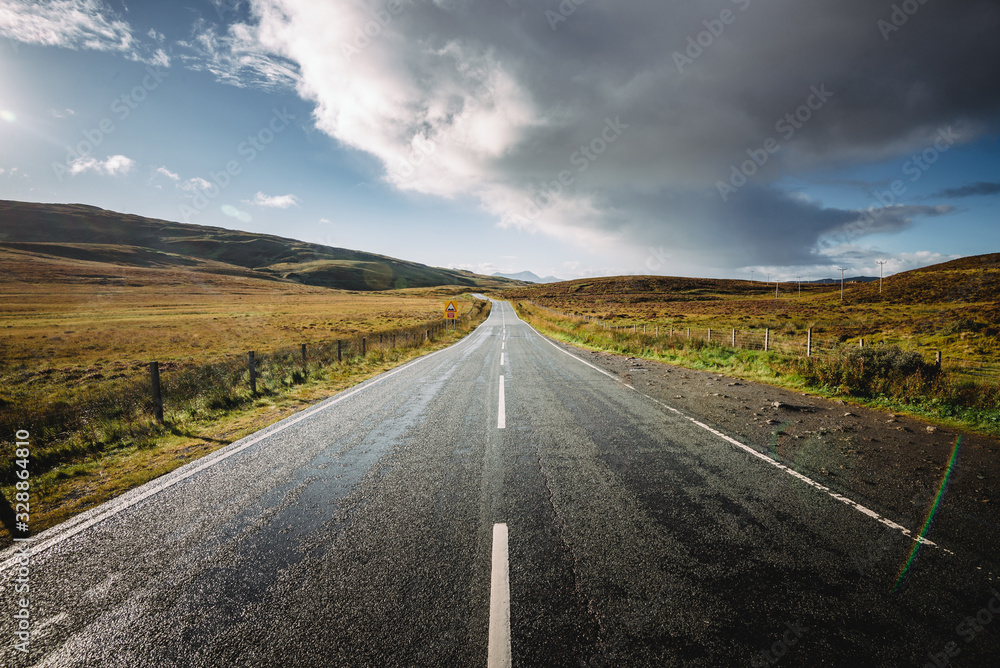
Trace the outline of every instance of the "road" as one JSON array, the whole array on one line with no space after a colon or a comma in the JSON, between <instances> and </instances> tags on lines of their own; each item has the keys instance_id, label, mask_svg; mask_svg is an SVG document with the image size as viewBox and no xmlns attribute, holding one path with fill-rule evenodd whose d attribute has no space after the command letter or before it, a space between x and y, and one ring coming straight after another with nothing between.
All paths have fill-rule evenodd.
<instances>
[{"instance_id":1,"label":"road","mask_svg":"<svg viewBox=\"0 0 1000 668\"><path fill-rule=\"evenodd\" d=\"M900 564L879 560L859 570L856 547L877 537L886 551L909 554L921 527L908 526L771 458L759 444L743 443L635 389L519 321L509 303L496 302L488 319L460 343L393 370L34 538L29 566L31 634L28 654L16 651L13 585L18 573L11 549L0 556L6 611L0 621L3 666L488 666L544 666L780 665L795 666L996 665L1000 606L991 576L962 545L925 543L896 591Z\"/></svg>"}]
</instances>

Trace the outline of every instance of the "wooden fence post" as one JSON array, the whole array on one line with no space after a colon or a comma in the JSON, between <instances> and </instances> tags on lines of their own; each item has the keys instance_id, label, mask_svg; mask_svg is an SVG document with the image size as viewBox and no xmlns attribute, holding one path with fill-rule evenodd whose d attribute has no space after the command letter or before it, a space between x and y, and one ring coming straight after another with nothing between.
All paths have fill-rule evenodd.
<instances>
[{"instance_id":1,"label":"wooden fence post","mask_svg":"<svg viewBox=\"0 0 1000 668\"><path fill-rule=\"evenodd\" d=\"M254 396L257 394L256 379L255 356L254 351L249 351L248 356L249 378L251 391Z\"/></svg>"},{"instance_id":2,"label":"wooden fence post","mask_svg":"<svg viewBox=\"0 0 1000 668\"><path fill-rule=\"evenodd\" d=\"M859 347L862 348L864 347L864 340L865 339L861 338L859 340Z\"/></svg>"},{"instance_id":3,"label":"wooden fence post","mask_svg":"<svg viewBox=\"0 0 1000 668\"><path fill-rule=\"evenodd\" d=\"M152 395L155 419L161 424L164 424L163 407L158 362L154 361L149 364L152 391Z\"/></svg>"},{"instance_id":4,"label":"wooden fence post","mask_svg":"<svg viewBox=\"0 0 1000 668\"><path fill-rule=\"evenodd\" d=\"M737 330L733 327L732 334L732 347L735 348L736 346L736 336Z\"/></svg>"},{"instance_id":5,"label":"wooden fence post","mask_svg":"<svg viewBox=\"0 0 1000 668\"><path fill-rule=\"evenodd\" d=\"M691 327L687 328L687 338L690 339L691 333L691 329L689 328Z\"/></svg>"},{"instance_id":6,"label":"wooden fence post","mask_svg":"<svg viewBox=\"0 0 1000 668\"><path fill-rule=\"evenodd\" d=\"M362 339L362 357L366 356L366 339L364 336Z\"/></svg>"},{"instance_id":7,"label":"wooden fence post","mask_svg":"<svg viewBox=\"0 0 1000 668\"><path fill-rule=\"evenodd\" d=\"M811 357L812 345L812 328L809 328L807 332L807 357Z\"/></svg>"},{"instance_id":8,"label":"wooden fence post","mask_svg":"<svg viewBox=\"0 0 1000 668\"><path fill-rule=\"evenodd\" d=\"M769 349L769 328L766 328L765 331L764 346L764 350L766 353Z\"/></svg>"},{"instance_id":9,"label":"wooden fence post","mask_svg":"<svg viewBox=\"0 0 1000 668\"><path fill-rule=\"evenodd\" d=\"M942 362L942 358L941 351L936 351L936 357L935 355L936 362L936 366L940 369Z\"/></svg>"},{"instance_id":10,"label":"wooden fence post","mask_svg":"<svg viewBox=\"0 0 1000 668\"><path fill-rule=\"evenodd\" d=\"M711 336L712 332L711 328L708 328L707 333L707 341L710 342L711 342Z\"/></svg>"},{"instance_id":11,"label":"wooden fence post","mask_svg":"<svg viewBox=\"0 0 1000 668\"><path fill-rule=\"evenodd\" d=\"M303 372L304 377L307 377L308 373L307 360L307 344L303 343L301 346L301 352Z\"/></svg>"},{"instance_id":12,"label":"wooden fence post","mask_svg":"<svg viewBox=\"0 0 1000 668\"><path fill-rule=\"evenodd\" d=\"M342 362L342 340L338 339L337 342L337 354L338 362Z\"/></svg>"}]
</instances>

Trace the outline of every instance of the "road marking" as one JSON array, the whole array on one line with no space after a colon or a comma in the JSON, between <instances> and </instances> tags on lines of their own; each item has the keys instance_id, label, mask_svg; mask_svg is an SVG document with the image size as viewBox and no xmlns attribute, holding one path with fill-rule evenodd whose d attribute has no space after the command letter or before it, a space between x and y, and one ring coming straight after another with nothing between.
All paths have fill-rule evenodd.
<instances>
[{"instance_id":1,"label":"road marking","mask_svg":"<svg viewBox=\"0 0 1000 668\"><path fill-rule=\"evenodd\" d=\"M504 523L493 524L493 538L490 607L488 657L488 668L508 667L512 665L510 629L510 601L508 555L508 526Z\"/></svg>"},{"instance_id":2,"label":"road marking","mask_svg":"<svg viewBox=\"0 0 1000 668\"><path fill-rule=\"evenodd\" d=\"M502 341L502 350L506 349L505 348L505 341Z\"/></svg>"},{"instance_id":3,"label":"road marking","mask_svg":"<svg viewBox=\"0 0 1000 668\"><path fill-rule=\"evenodd\" d=\"M505 388L504 375L499 375L499 396L498 419L497 429L505 429Z\"/></svg>"},{"instance_id":4,"label":"road marking","mask_svg":"<svg viewBox=\"0 0 1000 668\"><path fill-rule=\"evenodd\" d=\"M540 338L561 352L611 378L650 400L687 420L692 423L782 471L802 481L863 514L872 518L889 528L897 531L916 542L939 548L950 554L955 554L950 550L944 548L930 540L915 534L901 525L813 480L807 476L738 441L666 404L644 393L612 374L563 349L536 331Z\"/></svg>"},{"instance_id":5,"label":"road marking","mask_svg":"<svg viewBox=\"0 0 1000 668\"><path fill-rule=\"evenodd\" d=\"M238 441L198 460L192 462L166 475L157 485L152 482L129 491L117 499L80 514L32 538L39 541L32 544L32 554L38 554L196 474L268 438L377 384L415 365L474 339L471 333L454 345L422 356L380 376L374 378L349 391L331 398L314 407L249 436L243 442ZM0 573L19 563L19 557L14 555L15 548L11 547L0 553L9 557L0 564Z\"/></svg>"},{"instance_id":6,"label":"road marking","mask_svg":"<svg viewBox=\"0 0 1000 668\"><path fill-rule=\"evenodd\" d=\"M503 366L504 366L504 362L505 354L504 352L501 352L500 361L500 365Z\"/></svg>"}]
</instances>

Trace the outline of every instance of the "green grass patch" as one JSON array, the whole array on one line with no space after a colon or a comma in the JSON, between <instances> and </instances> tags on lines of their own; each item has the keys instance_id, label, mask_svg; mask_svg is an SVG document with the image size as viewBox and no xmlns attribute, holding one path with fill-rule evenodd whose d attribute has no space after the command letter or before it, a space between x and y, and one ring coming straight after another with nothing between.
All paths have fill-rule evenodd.
<instances>
[{"instance_id":1,"label":"green grass patch","mask_svg":"<svg viewBox=\"0 0 1000 668\"><path fill-rule=\"evenodd\" d=\"M842 398L864 406L909 414L944 425L1000 437L1000 381L968 378L943 371L916 352L891 344L857 347L848 345L822 356L805 358L769 351L732 348L720 342L677 335L660 337L624 330L610 330L596 324L519 302L514 305L520 317L548 336L584 348L664 362L688 368L725 374L747 380L811 393L830 398Z\"/></svg>"}]
</instances>

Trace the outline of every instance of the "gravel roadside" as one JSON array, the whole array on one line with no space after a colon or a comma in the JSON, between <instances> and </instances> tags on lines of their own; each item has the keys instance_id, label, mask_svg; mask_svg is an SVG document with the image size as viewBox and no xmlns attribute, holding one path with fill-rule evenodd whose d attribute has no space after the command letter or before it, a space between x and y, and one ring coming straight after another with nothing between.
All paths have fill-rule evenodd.
<instances>
[{"instance_id":1,"label":"gravel roadside","mask_svg":"<svg viewBox=\"0 0 1000 668\"><path fill-rule=\"evenodd\" d=\"M764 453L827 487L862 504L917 533L922 529L945 477L944 492L926 537L953 551L959 549L992 574L1000 574L1000 441L994 438L933 425L917 419L712 373L614 354L585 350L554 340L558 346L611 373L644 394L673 407ZM859 567L887 557L873 534L873 544L859 546ZM949 474L948 467L956 442L960 442L958 454Z\"/></svg>"}]
</instances>

